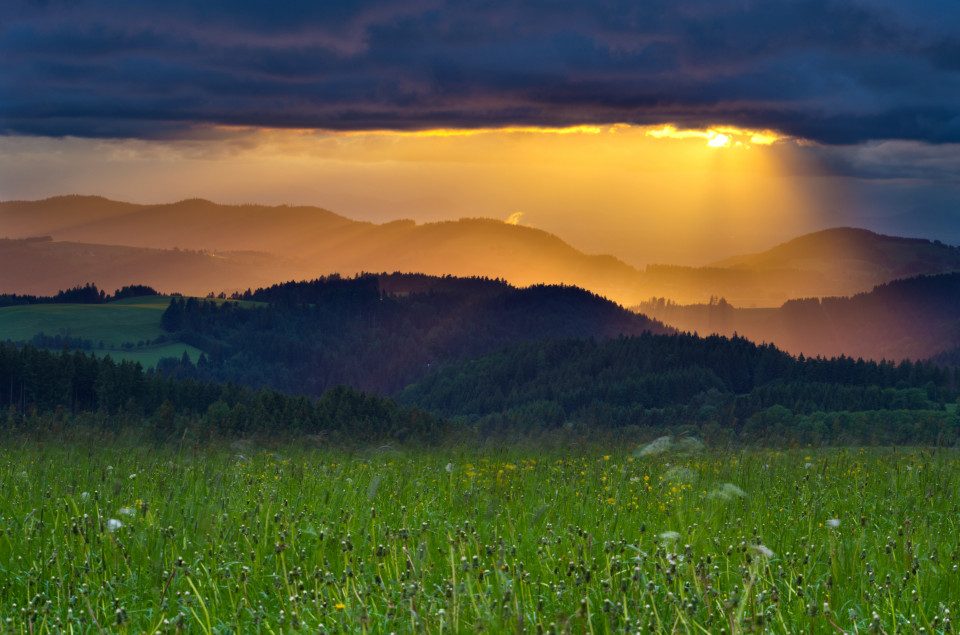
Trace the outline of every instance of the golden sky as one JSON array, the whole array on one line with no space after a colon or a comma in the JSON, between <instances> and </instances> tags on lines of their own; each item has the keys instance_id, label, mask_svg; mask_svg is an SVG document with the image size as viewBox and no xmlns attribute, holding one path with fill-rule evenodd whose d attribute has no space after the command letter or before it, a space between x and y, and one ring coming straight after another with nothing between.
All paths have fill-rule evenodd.
<instances>
[{"instance_id":1,"label":"golden sky","mask_svg":"<svg viewBox=\"0 0 960 635\"><path fill-rule=\"evenodd\" d=\"M209 127L206 139L175 141L6 138L3 143L19 160L2 168L26 199L62 193L89 193L132 202L161 203L196 197L224 203L307 204L323 207L351 218L382 222L408 217L420 222L482 216L546 229L587 253L610 253L638 267L648 263L701 264L746 251L757 251L829 224L822 216L826 203L843 197L833 179L823 176L795 141L766 130L714 129L682 130L669 126L610 125L550 129L533 127L461 130L337 132L310 130Z\"/></svg>"}]
</instances>

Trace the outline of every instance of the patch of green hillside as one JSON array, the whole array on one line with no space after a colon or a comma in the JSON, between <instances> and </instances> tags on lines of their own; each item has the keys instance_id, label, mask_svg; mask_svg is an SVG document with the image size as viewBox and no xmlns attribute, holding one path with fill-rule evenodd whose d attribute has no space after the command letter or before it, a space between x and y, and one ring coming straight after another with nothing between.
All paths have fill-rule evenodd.
<instances>
[{"instance_id":1,"label":"patch of green hillside","mask_svg":"<svg viewBox=\"0 0 960 635\"><path fill-rule=\"evenodd\" d=\"M101 341L109 348L119 348L125 343L135 343L139 341L151 341L164 334L160 324L160 316L169 304L169 297L151 296L123 300L102 304L41 304L6 307L0 310L0 340L29 341L35 334L60 335L92 340L97 347Z\"/></svg>"},{"instance_id":2,"label":"patch of green hillside","mask_svg":"<svg viewBox=\"0 0 960 635\"><path fill-rule=\"evenodd\" d=\"M160 317L171 301L168 296L147 296L121 300L104 304L35 304L0 308L0 341L28 342L41 333L51 337L59 336L73 340L87 340L93 345L89 350L101 357L108 354L116 360L139 361L145 368L153 367L164 357L181 358L185 351L194 363L201 353L199 349L181 342L167 341L168 336L160 325ZM159 337L164 341L156 342Z\"/></svg>"}]
</instances>

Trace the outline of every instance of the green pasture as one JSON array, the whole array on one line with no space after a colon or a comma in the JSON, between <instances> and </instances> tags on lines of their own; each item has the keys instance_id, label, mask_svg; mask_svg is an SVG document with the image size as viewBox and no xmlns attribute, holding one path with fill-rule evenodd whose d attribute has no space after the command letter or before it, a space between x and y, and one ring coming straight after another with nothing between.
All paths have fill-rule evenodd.
<instances>
[{"instance_id":1,"label":"green pasture","mask_svg":"<svg viewBox=\"0 0 960 635\"><path fill-rule=\"evenodd\" d=\"M179 342L151 343L156 338L167 333L160 327L160 317L171 301L166 295L126 299L99 305L85 304L38 304L0 308L0 341L30 341L38 332L51 336L60 335L92 341L93 349L89 351L101 357L108 354L115 360L139 361L145 368L155 366L162 357L181 357L186 351L194 363L200 356L199 349ZM132 349L123 344L133 344Z\"/></svg>"},{"instance_id":2,"label":"green pasture","mask_svg":"<svg viewBox=\"0 0 960 635\"><path fill-rule=\"evenodd\" d=\"M925 449L739 451L730 453L662 440L644 447L552 449L436 449L420 452L389 447L349 452L323 448L321 440L267 451L244 443L220 449L41 445L8 439L0 458L0 618L5 633L513 633L949 633L960 606L960 465L956 451Z\"/></svg>"}]
</instances>

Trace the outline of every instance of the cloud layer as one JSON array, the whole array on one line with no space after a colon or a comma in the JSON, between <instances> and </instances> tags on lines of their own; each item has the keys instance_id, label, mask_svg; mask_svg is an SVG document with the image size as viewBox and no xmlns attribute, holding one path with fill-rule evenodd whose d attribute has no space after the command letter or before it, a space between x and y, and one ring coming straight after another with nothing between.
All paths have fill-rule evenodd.
<instances>
[{"instance_id":1,"label":"cloud layer","mask_svg":"<svg viewBox=\"0 0 960 635\"><path fill-rule=\"evenodd\" d=\"M960 5L953 0L910 2L887 0L745 0L580 2L567 0L459 2L432 0L379 0L347 2L225 0L142 2L122 0L6 0L0 10L0 130L11 135L156 138L203 137L222 125L338 129L383 129L464 128L516 125L557 126L600 123L673 124L684 127L723 125L763 128L828 144L894 139L940 142L960 141Z\"/></svg>"}]
</instances>

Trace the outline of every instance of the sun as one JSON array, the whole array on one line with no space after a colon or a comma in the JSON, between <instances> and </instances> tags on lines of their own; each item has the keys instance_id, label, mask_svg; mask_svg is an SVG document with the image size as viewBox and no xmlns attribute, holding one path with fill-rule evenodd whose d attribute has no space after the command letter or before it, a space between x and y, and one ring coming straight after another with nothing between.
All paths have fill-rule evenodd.
<instances>
[{"instance_id":1,"label":"sun","mask_svg":"<svg viewBox=\"0 0 960 635\"><path fill-rule=\"evenodd\" d=\"M685 139L698 138L706 140L708 146L714 148L733 147L748 149L753 145L765 146L774 144L789 138L773 131L767 130L755 130L726 126L703 129L679 129L673 125L669 124L658 128L650 128L646 129L646 135L656 138L679 139Z\"/></svg>"},{"instance_id":2,"label":"sun","mask_svg":"<svg viewBox=\"0 0 960 635\"><path fill-rule=\"evenodd\" d=\"M727 146L730 142L730 138L726 135L718 133L708 141L708 146L716 148Z\"/></svg>"}]
</instances>

